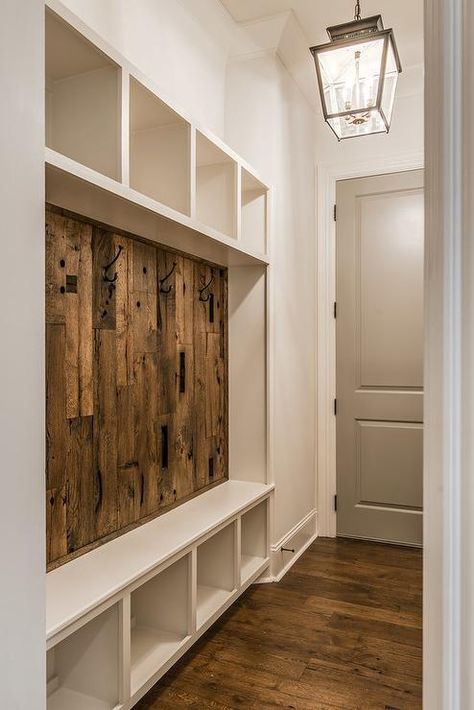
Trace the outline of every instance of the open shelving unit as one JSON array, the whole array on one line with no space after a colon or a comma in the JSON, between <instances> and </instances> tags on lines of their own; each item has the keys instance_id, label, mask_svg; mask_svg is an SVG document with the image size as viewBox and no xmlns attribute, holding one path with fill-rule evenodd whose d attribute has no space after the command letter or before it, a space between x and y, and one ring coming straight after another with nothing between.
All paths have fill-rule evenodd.
<instances>
[{"instance_id":1,"label":"open shelving unit","mask_svg":"<svg viewBox=\"0 0 474 710\"><path fill-rule=\"evenodd\" d=\"M246 161L167 99L155 84L57 0L46 0L46 199L50 204L228 268L229 440L229 480L149 522L46 574L47 598L48 695L47 710L129 710L243 592L264 573L270 564L269 506L273 489L269 467L268 344L269 340L270 188Z\"/></svg>"},{"instance_id":2,"label":"open shelving unit","mask_svg":"<svg viewBox=\"0 0 474 710\"><path fill-rule=\"evenodd\" d=\"M239 481L228 481L132 531L47 574L48 710L110 710L131 708L172 665L269 565L268 512L273 486ZM253 555L251 570L247 561Z\"/></svg>"},{"instance_id":3,"label":"open shelving unit","mask_svg":"<svg viewBox=\"0 0 474 710\"><path fill-rule=\"evenodd\" d=\"M78 213L86 206L90 218L214 261L223 265L268 264L268 187L251 166L221 141L174 106L151 81L106 43L57 0L46 0L46 199L53 204Z\"/></svg>"}]
</instances>

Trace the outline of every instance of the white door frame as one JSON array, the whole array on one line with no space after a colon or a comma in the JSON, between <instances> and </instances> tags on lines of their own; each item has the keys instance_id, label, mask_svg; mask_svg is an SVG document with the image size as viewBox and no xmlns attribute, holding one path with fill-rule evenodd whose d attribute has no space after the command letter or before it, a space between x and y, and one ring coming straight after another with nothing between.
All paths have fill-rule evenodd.
<instances>
[{"instance_id":1,"label":"white door frame","mask_svg":"<svg viewBox=\"0 0 474 710\"><path fill-rule=\"evenodd\" d=\"M336 198L336 184L338 180L357 178L393 173L423 168L424 164L423 152L418 152L390 159L373 159L369 161L348 164L326 165L318 165L317 172L318 227L317 252L317 361L316 365L317 381L317 489L319 536L336 537L336 514L334 508L334 497L336 493L336 420L333 409L333 402L336 395L336 331L333 307L336 297L336 251L335 244L336 224L334 220L333 209Z\"/></svg>"}]
</instances>

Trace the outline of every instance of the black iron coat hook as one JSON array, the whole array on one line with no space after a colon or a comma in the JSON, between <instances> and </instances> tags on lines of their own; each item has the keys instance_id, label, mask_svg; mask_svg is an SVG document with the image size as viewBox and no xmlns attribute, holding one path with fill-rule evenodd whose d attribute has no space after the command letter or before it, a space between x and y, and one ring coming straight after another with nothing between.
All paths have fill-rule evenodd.
<instances>
[{"instance_id":1,"label":"black iron coat hook","mask_svg":"<svg viewBox=\"0 0 474 710\"><path fill-rule=\"evenodd\" d=\"M108 283L113 283L117 280L118 276L117 272L115 272L113 277L110 277L108 274L109 269L113 266L118 259L123 249L123 247L119 244L117 254L109 264L103 267L103 275L104 280Z\"/></svg>"},{"instance_id":2,"label":"black iron coat hook","mask_svg":"<svg viewBox=\"0 0 474 710\"><path fill-rule=\"evenodd\" d=\"M199 300L203 302L208 302L211 294L209 293L205 296L203 295L206 290L209 289L213 282L214 278L213 274L208 283L200 289L199 290Z\"/></svg>"},{"instance_id":3,"label":"black iron coat hook","mask_svg":"<svg viewBox=\"0 0 474 710\"><path fill-rule=\"evenodd\" d=\"M159 288L160 292L164 294L168 294L171 292L172 286L173 285L169 285L169 286L165 288L164 285L168 279L172 276L177 266L177 262L174 262L172 267L169 273L159 281Z\"/></svg>"}]
</instances>

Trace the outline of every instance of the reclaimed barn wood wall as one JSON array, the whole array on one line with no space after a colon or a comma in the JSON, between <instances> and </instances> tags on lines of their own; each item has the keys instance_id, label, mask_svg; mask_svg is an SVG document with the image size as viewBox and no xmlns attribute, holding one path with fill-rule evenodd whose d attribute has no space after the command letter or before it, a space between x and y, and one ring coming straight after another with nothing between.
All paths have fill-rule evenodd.
<instances>
[{"instance_id":1,"label":"reclaimed barn wood wall","mask_svg":"<svg viewBox=\"0 0 474 710\"><path fill-rule=\"evenodd\" d=\"M150 518L228 476L227 357L227 272L219 267L104 228L49 207L46 213L46 362L47 446L46 479L47 561L50 568ZM104 268L119 254L118 258L106 272Z\"/></svg>"}]
</instances>

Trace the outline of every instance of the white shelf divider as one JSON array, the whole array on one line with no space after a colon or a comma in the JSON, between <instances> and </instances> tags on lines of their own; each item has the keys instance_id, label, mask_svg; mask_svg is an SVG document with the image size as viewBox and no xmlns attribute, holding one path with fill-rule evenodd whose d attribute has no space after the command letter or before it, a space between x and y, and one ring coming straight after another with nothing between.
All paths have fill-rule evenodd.
<instances>
[{"instance_id":1,"label":"white shelf divider","mask_svg":"<svg viewBox=\"0 0 474 710\"><path fill-rule=\"evenodd\" d=\"M266 561L268 554L268 508L266 504L260 504L255 506L243 515L240 520L241 534L241 563L240 582L243 584L255 574Z\"/></svg>"}]
</instances>

